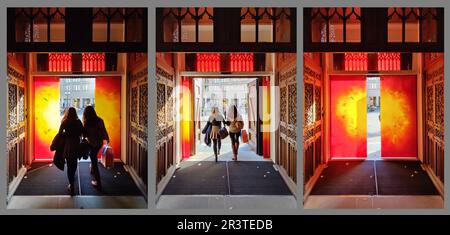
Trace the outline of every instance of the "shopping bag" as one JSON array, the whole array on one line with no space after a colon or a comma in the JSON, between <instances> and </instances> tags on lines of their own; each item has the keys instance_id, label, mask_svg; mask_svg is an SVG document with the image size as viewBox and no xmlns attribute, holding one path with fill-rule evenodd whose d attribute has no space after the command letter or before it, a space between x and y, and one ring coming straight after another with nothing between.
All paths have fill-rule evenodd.
<instances>
[{"instance_id":1,"label":"shopping bag","mask_svg":"<svg viewBox=\"0 0 450 235\"><path fill-rule=\"evenodd\" d=\"M101 149L99 151L98 155L101 159L101 163L105 168L109 169L114 167L114 158L113 151L111 147L107 145L103 145Z\"/></svg>"},{"instance_id":2,"label":"shopping bag","mask_svg":"<svg viewBox=\"0 0 450 235\"><path fill-rule=\"evenodd\" d=\"M243 143L248 143L248 134L246 130L242 130L241 133L241 138Z\"/></svg>"}]
</instances>

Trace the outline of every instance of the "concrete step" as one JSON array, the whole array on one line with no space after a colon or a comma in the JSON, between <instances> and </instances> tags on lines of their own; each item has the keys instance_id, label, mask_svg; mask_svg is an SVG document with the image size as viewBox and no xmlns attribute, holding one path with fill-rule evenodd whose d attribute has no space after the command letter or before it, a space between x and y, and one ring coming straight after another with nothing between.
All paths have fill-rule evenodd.
<instances>
[{"instance_id":1,"label":"concrete step","mask_svg":"<svg viewBox=\"0 0 450 235\"><path fill-rule=\"evenodd\" d=\"M346 195L309 195L304 204L304 209L444 209L444 199L440 196L420 195L384 196Z\"/></svg>"},{"instance_id":2,"label":"concrete step","mask_svg":"<svg viewBox=\"0 0 450 235\"><path fill-rule=\"evenodd\" d=\"M242 209L297 209L297 202L294 196L276 195L223 195L162 195L159 199L156 205L156 209L225 209L229 210Z\"/></svg>"},{"instance_id":3,"label":"concrete step","mask_svg":"<svg viewBox=\"0 0 450 235\"><path fill-rule=\"evenodd\" d=\"M13 196L10 200L7 206L7 209L100 209L104 208L109 209L147 209L148 207L144 197L140 196L76 196L72 197L63 195L57 196Z\"/></svg>"}]
</instances>

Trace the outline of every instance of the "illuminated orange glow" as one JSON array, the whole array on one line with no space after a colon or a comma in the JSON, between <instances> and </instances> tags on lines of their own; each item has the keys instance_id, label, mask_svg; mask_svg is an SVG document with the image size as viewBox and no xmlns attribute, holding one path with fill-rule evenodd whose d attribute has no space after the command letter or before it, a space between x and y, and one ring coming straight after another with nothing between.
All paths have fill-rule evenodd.
<instances>
[{"instance_id":1,"label":"illuminated orange glow","mask_svg":"<svg viewBox=\"0 0 450 235\"><path fill-rule=\"evenodd\" d=\"M330 153L332 158L359 157L367 157L367 129L366 125L367 121L366 99L365 76L330 76L330 82L331 106L330 110L331 120L331 146Z\"/></svg>"},{"instance_id":2,"label":"illuminated orange glow","mask_svg":"<svg viewBox=\"0 0 450 235\"><path fill-rule=\"evenodd\" d=\"M110 146L113 148L114 158L120 159L121 149L121 117L120 119L121 111L121 81L120 77L115 76L113 77L97 77L95 87L95 109L99 117L103 119L110 138Z\"/></svg>"},{"instance_id":3,"label":"illuminated orange glow","mask_svg":"<svg viewBox=\"0 0 450 235\"><path fill-rule=\"evenodd\" d=\"M394 90L387 88L381 90L380 93L383 100L383 107L380 113L383 119L382 131L386 140L393 144L397 144L401 141L400 137L404 135L406 130L410 123L408 115L409 111L409 106L407 102L406 95L402 93ZM391 110L395 110L395 112L389 111Z\"/></svg>"},{"instance_id":4,"label":"illuminated orange glow","mask_svg":"<svg viewBox=\"0 0 450 235\"><path fill-rule=\"evenodd\" d=\"M417 81L415 76L382 76L380 86L380 97L381 141L381 157L417 157L417 102L416 98Z\"/></svg>"},{"instance_id":5,"label":"illuminated orange glow","mask_svg":"<svg viewBox=\"0 0 450 235\"><path fill-rule=\"evenodd\" d=\"M49 148L54 137L58 132L61 120L59 105L60 94L59 79L58 77L34 77L34 150L34 159L39 160L48 160L53 159L53 154Z\"/></svg>"},{"instance_id":6,"label":"illuminated orange glow","mask_svg":"<svg viewBox=\"0 0 450 235\"><path fill-rule=\"evenodd\" d=\"M191 112L191 99L190 78L184 76L181 82L181 103L180 101L181 107L181 138L182 158L189 158L191 155L191 146L192 142L191 123L193 121L191 118L192 113Z\"/></svg>"},{"instance_id":7,"label":"illuminated orange glow","mask_svg":"<svg viewBox=\"0 0 450 235\"><path fill-rule=\"evenodd\" d=\"M365 107L363 102L366 97L366 91L358 87L352 87L349 91L342 95L337 98L336 113L336 117L342 122L346 132L348 136L357 138L365 135L366 129L359 125L364 125L365 119L361 112Z\"/></svg>"}]
</instances>

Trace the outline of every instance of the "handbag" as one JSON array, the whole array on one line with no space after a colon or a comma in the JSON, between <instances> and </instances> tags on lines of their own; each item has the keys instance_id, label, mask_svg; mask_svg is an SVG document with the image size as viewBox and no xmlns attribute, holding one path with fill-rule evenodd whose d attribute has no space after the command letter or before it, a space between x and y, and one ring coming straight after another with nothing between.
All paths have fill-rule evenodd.
<instances>
[{"instance_id":1,"label":"handbag","mask_svg":"<svg viewBox=\"0 0 450 235\"><path fill-rule=\"evenodd\" d=\"M242 130L241 133L241 138L243 143L248 143L248 134L246 130Z\"/></svg>"},{"instance_id":2,"label":"handbag","mask_svg":"<svg viewBox=\"0 0 450 235\"><path fill-rule=\"evenodd\" d=\"M225 139L229 134L227 129L224 127L222 127L219 131L219 135L221 139Z\"/></svg>"},{"instance_id":3,"label":"handbag","mask_svg":"<svg viewBox=\"0 0 450 235\"><path fill-rule=\"evenodd\" d=\"M244 126L244 122L242 121L235 121L235 126L236 128L241 130L241 128L242 130Z\"/></svg>"},{"instance_id":4,"label":"handbag","mask_svg":"<svg viewBox=\"0 0 450 235\"><path fill-rule=\"evenodd\" d=\"M79 159L84 158L82 159L87 160L89 158L91 150L91 148L89 144L85 138L83 138L80 143L79 146Z\"/></svg>"}]
</instances>

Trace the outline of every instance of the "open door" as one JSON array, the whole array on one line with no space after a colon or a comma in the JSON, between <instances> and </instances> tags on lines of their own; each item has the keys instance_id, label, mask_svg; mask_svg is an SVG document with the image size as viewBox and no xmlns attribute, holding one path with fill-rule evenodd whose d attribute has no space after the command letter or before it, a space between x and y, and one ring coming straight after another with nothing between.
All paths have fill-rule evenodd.
<instances>
[{"instance_id":1,"label":"open door","mask_svg":"<svg viewBox=\"0 0 450 235\"><path fill-rule=\"evenodd\" d=\"M331 158L367 158L367 131L366 84L366 76L343 76L330 76L330 131L331 135L330 142L331 146L330 151Z\"/></svg>"},{"instance_id":2,"label":"open door","mask_svg":"<svg viewBox=\"0 0 450 235\"><path fill-rule=\"evenodd\" d=\"M383 158L396 157L412 157L417 158L417 80L415 75L399 75L395 76L381 76L380 87L380 101L381 141L381 155Z\"/></svg>"},{"instance_id":3,"label":"open door","mask_svg":"<svg viewBox=\"0 0 450 235\"><path fill-rule=\"evenodd\" d=\"M249 144L253 150L256 150L257 140L257 104L258 106L257 97L257 80L255 80L249 83L248 84L248 93L247 97L248 103L248 125Z\"/></svg>"},{"instance_id":4,"label":"open door","mask_svg":"<svg viewBox=\"0 0 450 235\"><path fill-rule=\"evenodd\" d=\"M60 90L59 77L34 77L34 95L33 99L34 105L34 122L33 126L34 152L34 160L43 161L49 161L53 159L54 153L50 151L50 146L53 139L59 129L62 115L60 112Z\"/></svg>"},{"instance_id":5,"label":"open door","mask_svg":"<svg viewBox=\"0 0 450 235\"><path fill-rule=\"evenodd\" d=\"M121 77L117 76L113 76L107 77L101 76L103 77L96 77L95 84L95 109L99 117L103 119L110 138L110 146L112 147L115 159L121 159ZM145 110L147 107L139 107Z\"/></svg>"}]
</instances>

